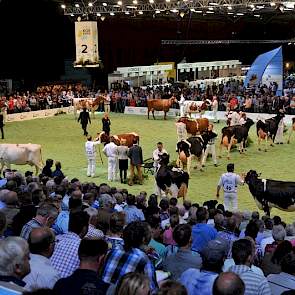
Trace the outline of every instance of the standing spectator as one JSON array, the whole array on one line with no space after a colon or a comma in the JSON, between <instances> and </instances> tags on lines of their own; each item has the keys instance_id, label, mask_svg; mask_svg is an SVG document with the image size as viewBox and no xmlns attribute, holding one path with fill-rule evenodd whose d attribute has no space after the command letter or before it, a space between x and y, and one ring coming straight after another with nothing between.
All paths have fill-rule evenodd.
<instances>
[{"instance_id":1,"label":"standing spectator","mask_svg":"<svg viewBox=\"0 0 295 295\"><path fill-rule=\"evenodd\" d=\"M254 272L250 268L253 261L255 252L253 247L251 241L246 239L241 239L233 242L232 252L232 256L236 265L230 267L229 271L238 274L245 284L246 290L244 295L258 295L256 294L265 295L270 295L271 291L268 283L265 277Z\"/></svg>"},{"instance_id":2,"label":"standing spectator","mask_svg":"<svg viewBox=\"0 0 295 295\"><path fill-rule=\"evenodd\" d=\"M54 224L56 219L58 215L58 210L55 205L47 203L42 203L38 208L35 217L24 225L20 234L21 237L27 240L28 240L30 233L31 232L33 228L45 227L49 227L49 228Z\"/></svg>"},{"instance_id":3,"label":"standing spectator","mask_svg":"<svg viewBox=\"0 0 295 295\"><path fill-rule=\"evenodd\" d=\"M111 98L106 89L105 92L103 96L104 96L104 109L105 113L110 113L110 108Z\"/></svg>"},{"instance_id":4,"label":"standing spectator","mask_svg":"<svg viewBox=\"0 0 295 295\"><path fill-rule=\"evenodd\" d=\"M55 284L54 289L57 295L72 294L70 295L91 294L102 295L106 294L109 284L105 283L99 278L98 274L103 264L105 255L106 255L108 247L106 242L102 240L92 240L82 239L78 249L79 264L79 268L75 270L73 274L68 277L61 279Z\"/></svg>"},{"instance_id":5,"label":"standing spectator","mask_svg":"<svg viewBox=\"0 0 295 295\"><path fill-rule=\"evenodd\" d=\"M108 283L117 284L120 279L127 273L134 272L141 272L147 275L149 279L151 291L153 293L157 292L158 287L156 279L154 266L148 257L141 249L141 248L149 244L151 237L151 231L149 226L146 222L132 222L126 226L123 232L124 246L124 250L116 249L112 250L108 255L105 262L102 273L102 278L104 282Z\"/></svg>"},{"instance_id":6,"label":"standing spectator","mask_svg":"<svg viewBox=\"0 0 295 295\"><path fill-rule=\"evenodd\" d=\"M155 172L156 172L159 166L160 156L164 154L168 154L166 150L163 148L163 144L162 142L158 142L157 145L157 149L153 151L154 168Z\"/></svg>"},{"instance_id":7,"label":"standing spectator","mask_svg":"<svg viewBox=\"0 0 295 295\"><path fill-rule=\"evenodd\" d=\"M196 218L197 224L193 226L192 231L192 250L195 251L200 252L205 248L206 248L209 241L215 239L217 235L217 232L215 228L210 225L206 224L209 216L207 209L203 207L199 207L196 213Z\"/></svg>"},{"instance_id":8,"label":"standing spectator","mask_svg":"<svg viewBox=\"0 0 295 295\"><path fill-rule=\"evenodd\" d=\"M46 162L45 166L43 167L42 172L43 175L48 177L51 178L53 177L52 173L52 169L51 169L53 165L53 160L51 159L47 159Z\"/></svg>"},{"instance_id":9,"label":"standing spectator","mask_svg":"<svg viewBox=\"0 0 295 295\"><path fill-rule=\"evenodd\" d=\"M111 122L109 116L107 112L106 113L105 111L104 116L102 119L102 129L105 133L105 134L109 136L110 134L110 128Z\"/></svg>"},{"instance_id":10,"label":"standing spectator","mask_svg":"<svg viewBox=\"0 0 295 295\"><path fill-rule=\"evenodd\" d=\"M58 177L62 179L65 178L65 177L62 171L61 170L61 163L58 161L56 161L55 164L56 169L53 171L52 176L53 177Z\"/></svg>"},{"instance_id":11,"label":"standing spectator","mask_svg":"<svg viewBox=\"0 0 295 295\"><path fill-rule=\"evenodd\" d=\"M239 276L234 273L228 272L224 272L226 273L221 273L215 280L213 286L213 295L244 295L245 291L245 285L244 283Z\"/></svg>"},{"instance_id":12,"label":"standing spectator","mask_svg":"<svg viewBox=\"0 0 295 295\"><path fill-rule=\"evenodd\" d=\"M135 196L130 194L129 194L126 199L127 207L124 208L124 211L126 215L126 223L128 224L134 221L144 221L145 219L144 215L141 209L138 209L135 205Z\"/></svg>"},{"instance_id":13,"label":"standing spectator","mask_svg":"<svg viewBox=\"0 0 295 295\"><path fill-rule=\"evenodd\" d=\"M88 232L89 216L86 212L80 212L70 213L68 233L61 235L56 237L56 244L54 252L51 258L51 262L53 266L60 274L62 278L66 277L70 275L78 268L79 264L78 250L81 240Z\"/></svg>"},{"instance_id":14,"label":"standing spectator","mask_svg":"<svg viewBox=\"0 0 295 295\"><path fill-rule=\"evenodd\" d=\"M217 96L213 96L212 107L213 115L214 123L219 123L218 116L217 117L218 107L218 101Z\"/></svg>"},{"instance_id":15,"label":"standing spectator","mask_svg":"<svg viewBox=\"0 0 295 295\"><path fill-rule=\"evenodd\" d=\"M22 279L28 274L30 273L29 254L29 249L27 241L19 237L9 237L0 241L0 294L7 294L7 289L8 289L9 294L21 294L24 290L25 283Z\"/></svg>"},{"instance_id":16,"label":"standing spectator","mask_svg":"<svg viewBox=\"0 0 295 295\"><path fill-rule=\"evenodd\" d=\"M93 177L95 176L96 164L96 150L95 146L99 144L99 141L92 141L92 136L88 136L87 138L87 142L85 144L85 150L88 164L87 171L87 176L90 177L90 176Z\"/></svg>"},{"instance_id":17,"label":"standing spectator","mask_svg":"<svg viewBox=\"0 0 295 295\"><path fill-rule=\"evenodd\" d=\"M192 252L190 248L191 248L191 229L190 225L186 224L181 224L176 226L173 232L173 238L178 246L179 248L177 253L171 255L166 258L163 263L163 270L171 273L171 279L178 280L182 273L188 269L193 268L200 269L202 265L202 258L198 252Z\"/></svg>"},{"instance_id":18,"label":"standing spectator","mask_svg":"<svg viewBox=\"0 0 295 295\"><path fill-rule=\"evenodd\" d=\"M225 258L227 254L228 248L226 244L221 241L217 240L213 240L208 243L206 248L201 252L202 260L202 266L201 270L193 268L191 268L183 272L179 280L186 288L188 292L188 295L202 294L203 295L212 295L213 284L215 280L222 271L222 267Z\"/></svg>"},{"instance_id":19,"label":"standing spectator","mask_svg":"<svg viewBox=\"0 0 295 295\"><path fill-rule=\"evenodd\" d=\"M216 196L218 200L219 196L219 192L221 187L223 188L224 192L224 204L225 210L230 210L231 206L233 211L237 211L238 209L237 190L237 186L240 185L244 184L244 182L238 174L234 173L234 165L235 164L231 163L227 165L227 173L222 174L222 176L221 176L217 187L217 191Z\"/></svg>"},{"instance_id":20,"label":"standing spectator","mask_svg":"<svg viewBox=\"0 0 295 295\"><path fill-rule=\"evenodd\" d=\"M36 289L52 289L57 281L60 277L57 271L53 267L49 259L52 255L54 250L55 240L55 236L49 228L45 227L43 228L36 228L31 231L28 241L29 245L30 253L30 266L31 272L23 279L26 283L25 289L29 291Z\"/></svg>"},{"instance_id":21,"label":"standing spectator","mask_svg":"<svg viewBox=\"0 0 295 295\"><path fill-rule=\"evenodd\" d=\"M104 146L103 152L106 156L108 159L108 181L116 181L117 177L117 159L118 153L117 146L114 142L114 139L111 135L110 140L110 142Z\"/></svg>"},{"instance_id":22,"label":"standing spectator","mask_svg":"<svg viewBox=\"0 0 295 295\"><path fill-rule=\"evenodd\" d=\"M118 155L119 166L120 176L121 183L127 183L127 179L128 163L128 148L126 145L126 139L121 139L120 144L121 145L117 147Z\"/></svg>"},{"instance_id":23,"label":"standing spectator","mask_svg":"<svg viewBox=\"0 0 295 295\"><path fill-rule=\"evenodd\" d=\"M129 156L131 164L130 167L130 176L129 185L133 185L134 179L134 171L135 167L136 167L138 174L139 184L143 184L142 168L143 160L142 148L138 145L138 141L135 139L133 143L133 146L129 149L128 154L128 158Z\"/></svg>"},{"instance_id":24,"label":"standing spectator","mask_svg":"<svg viewBox=\"0 0 295 295\"><path fill-rule=\"evenodd\" d=\"M89 114L89 113L86 108L85 109L84 107L82 112L80 112L78 120L79 123L81 120L81 126L83 130L85 136L89 135L88 134L87 129L88 121L91 125L91 120Z\"/></svg>"}]
</instances>

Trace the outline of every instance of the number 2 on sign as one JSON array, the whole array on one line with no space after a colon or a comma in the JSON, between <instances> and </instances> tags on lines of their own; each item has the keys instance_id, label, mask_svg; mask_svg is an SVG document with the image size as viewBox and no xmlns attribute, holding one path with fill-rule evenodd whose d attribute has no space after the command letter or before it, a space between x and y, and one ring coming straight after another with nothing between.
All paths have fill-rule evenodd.
<instances>
[{"instance_id":1,"label":"number 2 on sign","mask_svg":"<svg viewBox=\"0 0 295 295\"><path fill-rule=\"evenodd\" d=\"M82 52L83 53L87 53L87 45L81 45L83 49Z\"/></svg>"}]
</instances>

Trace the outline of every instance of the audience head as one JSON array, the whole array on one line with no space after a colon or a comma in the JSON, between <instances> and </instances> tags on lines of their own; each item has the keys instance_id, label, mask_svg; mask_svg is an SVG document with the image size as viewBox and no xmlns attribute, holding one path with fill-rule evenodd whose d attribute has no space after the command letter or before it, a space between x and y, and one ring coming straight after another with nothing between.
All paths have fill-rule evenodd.
<instances>
[{"instance_id":1,"label":"audience head","mask_svg":"<svg viewBox=\"0 0 295 295\"><path fill-rule=\"evenodd\" d=\"M59 213L57 208L54 204L43 202L45 203L40 204L40 205L37 209L36 216L43 225L50 227L53 225Z\"/></svg>"},{"instance_id":2,"label":"audience head","mask_svg":"<svg viewBox=\"0 0 295 295\"><path fill-rule=\"evenodd\" d=\"M232 247L232 258L233 258L236 265L245 265L249 266L252 264L254 252L253 250L253 246L250 240L246 239L239 239L241 240L234 241Z\"/></svg>"},{"instance_id":3,"label":"audience head","mask_svg":"<svg viewBox=\"0 0 295 295\"><path fill-rule=\"evenodd\" d=\"M149 279L146 275L139 273L135 272L131 272L124 275L120 280L116 288L116 290L115 294L118 295L138 295L136 294L144 295L148 295L150 294L150 290Z\"/></svg>"},{"instance_id":4,"label":"audience head","mask_svg":"<svg viewBox=\"0 0 295 295\"><path fill-rule=\"evenodd\" d=\"M2 212L0 210L0 238L2 237L4 232L6 228L6 215Z\"/></svg>"},{"instance_id":5,"label":"audience head","mask_svg":"<svg viewBox=\"0 0 295 295\"><path fill-rule=\"evenodd\" d=\"M77 212L71 213L70 214L69 219L69 223L68 228L69 232L72 232L80 236L80 238L82 238L87 234L88 230L89 220L89 216L86 212L82 211Z\"/></svg>"},{"instance_id":6,"label":"audience head","mask_svg":"<svg viewBox=\"0 0 295 295\"><path fill-rule=\"evenodd\" d=\"M124 247L127 252L133 248L140 248L144 245L148 245L151 239L151 229L148 223L140 221L136 221L130 223L125 227L123 231Z\"/></svg>"},{"instance_id":7,"label":"audience head","mask_svg":"<svg viewBox=\"0 0 295 295\"><path fill-rule=\"evenodd\" d=\"M161 199L161 200L159 204L159 208L160 207L162 211L167 211L169 208L169 202L168 198L165 198Z\"/></svg>"},{"instance_id":8,"label":"audience head","mask_svg":"<svg viewBox=\"0 0 295 295\"><path fill-rule=\"evenodd\" d=\"M215 280L213 286L213 295L243 295L245 292L245 285L241 278L236 274L231 272L224 272L219 275Z\"/></svg>"},{"instance_id":9,"label":"audience head","mask_svg":"<svg viewBox=\"0 0 295 295\"><path fill-rule=\"evenodd\" d=\"M196 213L196 219L198 223L206 223L208 219L208 213L207 209L203 207L199 207Z\"/></svg>"},{"instance_id":10,"label":"audience head","mask_svg":"<svg viewBox=\"0 0 295 295\"><path fill-rule=\"evenodd\" d=\"M187 224L180 224L176 226L173 231L173 239L177 244L180 247L185 247L189 245L191 240L191 226Z\"/></svg>"},{"instance_id":11,"label":"audience head","mask_svg":"<svg viewBox=\"0 0 295 295\"><path fill-rule=\"evenodd\" d=\"M295 255L294 253L290 253L288 254L282 258L281 265L282 272L284 272L294 276L295 274Z\"/></svg>"},{"instance_id":12,"label":"audience head","mask_svg":"<svg viewBox=\"0 0 295 295\"><path fill-rule=\"evenodd\" d=\"M176 207L177 205L177 201L178 203L177 198L173 197L171 199L170 197L169 203L170 207Z\"/></svg>"},{"instance_id":13,"label":"audience head","mask_svg":"<svg viewBox=\"0 0 295 295\"><path fill-rule=\"evenodd\" d=\"M55 242L55 236L53 232L50 228L46 227L39 227L41 228L36 228L32 229L31 233L30 233L28 241L30 252L33 254L38 254L44 256L48 258L53 254Z\"/></svg>"},{"instance_id":14,"label":"audience head","mask_svg":"<svg viewBox=\"0 0 295 295\"><path fill-rule=\"evenodd\" d=\"M21 279L30 273L29 254L29 249L27 241L22 238L18 237L9 237L3 240L0 240L0 275L5 276L12 276Z\"/></svg>"},{"instance_id":15,"label":"audience head","mask_svg":"<svg viewBox=\"0 0 295 295\"><path fill-rule=\"evenodd\" d=\"M134 195L130 194L129 194L126 199L126 201L127 205L132 206L134 206L136 202L136 199Z\"/></svg>"},{"instance_id":16,"label":"audience head","mask_svg":"<svg viewBox=\"0 0 295 295\"><path fill-rule=\"evenodd\" d=\"M188 294L186 289L183 285L176 281L171 280L167 280L161 284L159 291L157 294L160 295L186 295Z\"/></svg>"},{"instance_id":17,"label":"audience head","mask_svg":"<svg viewBox=\"0 0 295 295\"><path fill-rule=\"evenodd\" d=\"M271 218L267 217L264 221L264 223L265 229L270 230L274 229L273 228L273 220Z\"/></svg>"},{"instance_id":18,"label":"audience head","mask_svg":"<svg viewBox=\"0 0 295 295\"><path fill-rule=\"evenodd\" d=\"M85 211L89 216L89 224L93 225L95 228L97 225L98 213L97 209L91 207L87 207L89 208L84 209L84 213Z\"/></svg>"},{"instance_id":19,"label":"audience head","mask_svg":"<svg viewBox=\"0 0 295 295\"><path fill-rule=\"evenodd\" d=\"M284 228L280 223L279 225L275 225L273 226L272 235L274 240L277 241L282 241L284 240L286 236L286 232Z\"/></svg>"},{"instance_id":20,"label":"audience head","mask_svg":"<svg viewBox=\"0 0 295 295\"><path fill-rule=\"evenodd\" d=\"M278 216L274 216L273 219L273 224L274 226L279 225L280 225L282 221L280 217Z\"/></svg>"},{"instance_id":21,"label":"audience head","mask_svg":"<svg viewBox=\"0 0 295 295\"><path fill-rule=\"evenodd\" d=\"M170 218L169 221L170 219L170 224L171 228L175 228L179 223L179 215L177 214L172 214L171 216L170 214Z\"/></svg>"},{"instance_id":22,"label":"audience head","mask_svg":"<svg viewBox=\"0 0 295 295\"><path fill-rule=\"evenodd\" d=\"M125 214L122 212L114 212L116 213L112 213L110 217L110 229L109 227L110 232L114 234L118 234L122 233L125 225Z\"/></svg>"},{"instance_id":23,"label":"audience head","mask_svg":"<svg viewBox=\"0 0 295 295\"><path fill-rule=\"evenodd\" d=\"M284 241L281 242L283 243L278 244L274 252L273 253L271 260L273 263L278 264L280 265L282 258L289 253L291 253L293 248L293 247L290 241L286 240Z\"/></svg>"},{"instance_id":24,"label":"audience head","mask_svg":"<svg viewBox=\"0 0 295 295\"><path fill-rule=\"evenodd\" d=\"M149 224L151 228L152 238L154 239L158 239L160 237L162 230L160 224L161 224L161 220L159 216L155 215L150 215L152 216L148 216L147 221Z\"/></svg>"},{"instance_id":25,"label":"audience head","mask_svg":"<svg viewBox=\"0 0 295 295\"><path fill-rule=\"evenodd\" d=\"M249 236L250 237L254 240L255 240L259 231L259 229L257 223L255 221L251 220L246 227L245 234L245 236Z\"/></svg>"},{"instance_id":26,"label":"audience head","mask_svg":"<svg viewBox=\"0 0 295 295\"><path fill-rule=\"evenodd\" d=\"M252 220L257 221L255 220L259 220L260 214L259 216L259 212L255 211L253 211L252 214Z\"/></svg>"}]
</instances>

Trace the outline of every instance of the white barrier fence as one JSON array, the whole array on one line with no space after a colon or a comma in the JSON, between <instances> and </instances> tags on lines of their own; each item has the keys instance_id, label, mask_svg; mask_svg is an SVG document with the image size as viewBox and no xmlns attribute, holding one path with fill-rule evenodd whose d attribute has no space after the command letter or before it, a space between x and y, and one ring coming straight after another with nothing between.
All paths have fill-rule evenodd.
<instances>
[{"instance_id":1,"label":"white barrier fence","mask_svg":"<svg viewBox=\"0 0 295 295\"><path fill-rule=\"evenodd\" d=\"M126 114L133 115L146 115L147 117L147 108L145 107L131 107L127 106L129 107L125 107L124 113ZM255 123L259 120L264 120L275 116L275 114L261 113L247 113L247 117L251 118ZM175 117L179 116L179 109L170 109L168 113L167 112L167 116L171 117ZM226 115L225 117L226 112L222 111L218 111L217 114L217 119L220 120L227 120ZM292 124L292 118L295 117L295 116L289 115L285 115L284 122L285 124L290 125ZM202 117L207 118L210 120L214 119L213 115L213 111L206 111ZM164 113L160 111L155 111L155 116L159 117L157 116L163 117ZM199 117L199 115L197 114L192 114L192 117Z\"/></svg>"}]
</instances>

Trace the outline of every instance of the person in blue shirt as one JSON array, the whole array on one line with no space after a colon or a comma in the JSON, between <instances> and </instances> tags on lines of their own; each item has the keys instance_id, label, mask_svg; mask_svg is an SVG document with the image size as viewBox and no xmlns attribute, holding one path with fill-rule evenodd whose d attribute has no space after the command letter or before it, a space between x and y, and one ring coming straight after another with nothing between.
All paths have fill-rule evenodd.
<instances>
[{"instance_id":1,"label":"person in blue shirt","mask_svg":"<svg viewBox=\"0 0 295 295\"><path fill-rule=\"evenodd\" d=\"M145 219L144 215L141 209L138 209L135 205L135 196L130 194L131 195L128 195L126 199L127 205L127 207L123 209L126 215L126 224L128 224L134 221L144 221Z\"/></svg>"},{"instance_id":2,"label":"person in blue shirt","mask_svg":"<svg viewBox=\"0 0 295 295\"><path fill-rule=\"evenodd\" d=\"M214 240L216 238L217 234L217 230L213 227L207 224L207 219L208 221L209 215L207 209L203 207L199 207L196 213L196 216L197 224L193 226L192 231L192 250L197 252L201 252L207 245L210 240Z\"/></svg>"},{"instance_id":3,"label":"person in blue shirt","mask_svg":"<svg viewBox=\"0 0 295 295\"><path fill-rule=\"evenodd\" d=\"M56 169L53 171L52 176L53 177L60 177L61 179L65 178L65 177L62 171L61 170L61 163L58 161L56 161L55 164Z\"/></svg>"}]
</instances>

